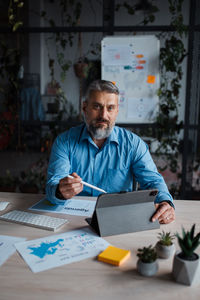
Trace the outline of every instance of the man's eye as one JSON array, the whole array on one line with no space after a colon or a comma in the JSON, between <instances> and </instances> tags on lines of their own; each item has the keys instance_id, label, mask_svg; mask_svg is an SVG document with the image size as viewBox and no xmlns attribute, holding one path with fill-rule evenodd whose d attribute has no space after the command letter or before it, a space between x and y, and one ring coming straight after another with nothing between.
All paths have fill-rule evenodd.
<instances>
[{"instance_id":1,"label":"man's eye","mask_svg":"<svg viewBox=\"0 0 200 300\"><path fill-rule=\"evenodd\" d=\"M95 109L100 109L100 105L98 104L94 104L93 107Z\"/></svg>"},{"instance_id":2,"label":"man's eye","mask_svg":"<svg viewBox=\"0 0 200 300\"><path fill-rule=\"evenodd\" d=\"M115 109L115 106L109 106L108 109L108 111L111 111Z\"/></svg>"}]
</instances>

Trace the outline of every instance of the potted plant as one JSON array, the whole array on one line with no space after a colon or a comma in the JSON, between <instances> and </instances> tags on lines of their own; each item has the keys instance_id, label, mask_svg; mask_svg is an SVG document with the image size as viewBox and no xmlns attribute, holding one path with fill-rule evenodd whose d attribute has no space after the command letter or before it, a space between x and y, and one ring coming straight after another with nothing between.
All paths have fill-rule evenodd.
<instances>
[{"instance_id":1,"label":"potted plant","mask_svg":"<svg viewBox=\"0 0 200 300\"><path fill-rule=\"evenodd\" d=\"M1 176L0 179L0 191L3 192L15 192L16 189L17 179L16 177L12 176L9 170L7 170L5 176Z\"/></svg>"},{"instance_id":2,"label":"potted plant","mask_svg":"<svg viewBox=\"0 0 200 300\"><path fill-rule=\"evenodd\" d=\"M174 239L174 235L170 235L172 234L170 232L166 232L162 231L162 232L158 234L158 238L159 240L156 245L156 250L158 257L162 258L166 258L166 259L170 257L173 253L175 249L175 246L173 242L171 241Z\"/></svg>"},{"instance_id":3,"label":"potted plant","mask_svg":"<svg viewBox=\"0 0 200 300\"><path fill-rule=\"evenodd\" d=\"M19 188L22 193L36 193L40 192L45 193L46 175L48 163L48 159L46 158L40 158L40 159L30 166L30 168L26 170L21 172L19 180Z\"/></svg>"},{"instance_id":4,"label":"potted plant","mask_svg":"<svg viewBox=\"0 0 200 300\"><path fill-rule=\"evenodd\" d=\"M49 57L49 65L51 80L47 85L47 95L56 95L58 90L60 87L59 83L55 80L54 75L54 63L55 61Z\"/></svg>"},{"instance_id":5,"label":"potted plant","mask_svg":"<svg viewBox=\"0 0 200 300\"><path fill-rule=\"evenodd\" d=\"M199 255L194 252L196 248L200 245L200 231L195 237L194 233L195 229L195 225L194 223L190 231L185 231L184 227L183 229L182 227L182 238L177 232L176 236L178 240L178 243L181 249L181 252L177 252L174 257L172 273L175 280L180 283L187 285L191 285L195 283L200 280L200 270Z\"/></svg>"},{"instance_id":6,"label":"potted plant","mask_svg":"<svg viewBox=\"0 0 200 300\"><path fill-rule=\"evenodd\" d=\"M141 248L138 249L138 251L137 255L139 258L137 262L137 269L140 274L144 276L152 276L157 272L158 268L157 257L157 253L154 247L153 248L151 244L150 246Z\"/></svg>"},{"instance_id":7,"label":"potted plant","mask_svg":"<svg viewBox=\"0 0 200 300\"><path fill-rule=\"evenodd\" d=\"M85 58L79 58L78 63L77 61L74 65L74 69L75 75L79 78L87 78L89 72L90 66L90 65L87 59Z\"/></svg>"},{"instance_id":8,"label":"potted plant","mask_svg":"<svg viewBox=\"0 0 200 300\"><path fill-rule=\"evenodd\" d=\"M31 169L27 171L22 171L20 175L20 181L19 188L22 193L38 193L39 189L38 188L38 174L35 174Z\"/></svg>"}]
</instances>

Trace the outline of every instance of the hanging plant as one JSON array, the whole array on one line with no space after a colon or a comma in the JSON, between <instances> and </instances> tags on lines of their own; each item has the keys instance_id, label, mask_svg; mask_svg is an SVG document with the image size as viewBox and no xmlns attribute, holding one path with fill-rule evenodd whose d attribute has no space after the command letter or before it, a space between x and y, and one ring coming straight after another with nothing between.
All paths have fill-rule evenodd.
<instances>
[{"instance_id":1,"label":"hanging plant","mask_svg":"<svg viewBox=\"0 0 200 300\"><path fill-rule=\"evenodd\" d=\"M155 20L155 12L156 14L159 10L158 8L154 3L155 1L153 0L150 2L146 0L140 0L138 3L134 4L133 5L131 0L131 2L125 1L122 3L117 3L115 7L115 10L118 11L122 8L126 10L128 14L133 15L131 16L138 14L138 13L142 13L142 21L137 25L142 25L140 24L146 25L149 23L153 23Z\"/></svg>"},{"instance_id":2,"label":"hanging plant","mask_svg":"<svg viewBox=\"0 0 200 300\"><path fill-rule=\"evenodd\" d=\"M56 51L56 61L60 69L60 79L63 83L66 79L67 73L71 66L72 66L72 62L66 57L66 47L72 47L75 34L71 33L62 32L58 32L51 35L46 38L46 44L48 52L49 59L52 59L52 55L50 55L50 51L49 42L54 42ZM60 11L60 15L61 25L64 27L71 26L75 26L79 23L82 7L82 3L76 0L60 0L58 3ZM46 11L43 10L41 13L41 17L52 27L56 27L56 23L55 20L49 17ZM49 0L48 3L50 5L54 5L56 1Z\"/></svg>"},{"instance_id":3,"label":"hanging plant","mask_svg":"<svg viewBox=\"0 0 200 300\"><path fill-rule=\"evenodd\" d=\"M180 105L179 98L180 93L182 76L183 76L182 65L183 61L187 54L183 42L183 36L187 34L187 28L183 23L183 19L182 8L183 0L168 0L169 10L171 17L170 25L174 27L174 32L162 32L156 36L160 39L164 39L164 45L160 50L160 73L161 83L158 91L159 101L159 112L156 119L156 129L149 128L141 131L144 136L155 137L159 143L158 147L155 153L156 156L162 158L162 166L158 166L159 171L163 171L168 168L170 171L175 173L179 176L178 169L179 171L178 161L180 142L180 131L183 127L183 122L179 120L179 109ZM133 4L129 1L124 1L123 3L116 4L116 11L122 8L126 10L130 15L135 15L139 8L143 13L143 20L137 25L146 25L155 21L155 14L158 10L153 1L144 1L140 0L137 4ZM170 190L173 194L177 193L178 185L172 185ZM139 129L137 133L139 134Z\"/></svg>"},{"instance_id":4,"label":"hanging plant","mask_svg":"<svg viewBox=\"0 0 200 300\"><path fill-rule=\"evenodd\" d=\"M55 103L49 104L54 106L53 109L55 108L57 113L54 118L55 121L59 121L63 119L72 118L77 114L72 104L68 101L66 96L61 86L61 83L64 83L67 77L67 74L72 65L72 61L68 59L66 53L66 49L73 46L73 43L75 35L74 33L61 32L57 32L49 35L45 40L48 54L49 63L49 67L51 79L47 86L47 94L55 96ZM75 0L65 0L55 1L49 0L48 2L49 6L54 5L58 5L60 13L61 26L65 27L70 26L76 26L79 22L81 13L82 5L79 1ZM41 16L52 28L56 27L56 21L48 15L46 11L42 11ZM55 77L55 69L59 69L60 73L59 79ZM55 53L52 54L52 48L55 49ZM54 47L50 47L52 42L54 43Z\"/></svg>"},{"instance_id":5,"label":"hanging plant","mask_svg":"<svg viewBox=\"0 0 200 300\"><path fill-rule=\"evenodd\" d=\"M160 50L160 65L161 81L160 88L158 91L160 111L157 117L157 125L156 137L159 142L159 146L156 152L157 155L162 157L166 162L164 167L160 168L163 172L168 166L172 172L177 173L178 169L178 162L180 138L179 135L180 131L183 127L183 122L179 120L179 111L180 103L179 98L181 86L182 74L183 76L182 65L183 61L187 54L182 39L184 33L186 36L186 26L183 24L182 7L183 0L169 0L169 10L172 16L170 25L175 26L175 31L172 33L165 33L165 41L164 45Z\"/></svg>"},{"instance_id":6,"label":"hanging plant","mask_svg":"<svg viewBox=\"0 0 200 300\"><path fill-rule=\"evenodd\" d=\"M6 39L2 39L0 42L0 80L1 78L0 87L0 93L1 103L3 110L0 116L0 150L5 149L12 144L15 139L16 133L15 128L16 130L16 123L15 123L18 119L18 106L19 100L18 93L20 85L20 81L18 75L20 69L20 65L21 53L19 49L15 48L10 48Z\"/></svg>"},{"instance_id":7,"label":"hanging plant","mask_svg":"<svg viewBox=\"0 0 200 300\"><path fill-rule=\"evenodd\" d=\"M9 2L8 13L8 17L9 23L12 27L13 32L17 31L17 29L23 25L23 22L21 20L20 21L18 16L19 14L19 9L23 8L24 4L24 2L19 0L10 0Z\"/></svg>"}]
</instances>

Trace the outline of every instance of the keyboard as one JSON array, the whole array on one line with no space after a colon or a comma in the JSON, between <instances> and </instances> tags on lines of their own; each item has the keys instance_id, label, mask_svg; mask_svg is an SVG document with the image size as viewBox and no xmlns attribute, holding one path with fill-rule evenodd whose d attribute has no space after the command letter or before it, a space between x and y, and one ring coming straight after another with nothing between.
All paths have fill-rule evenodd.
<instances>
[{"instance_id":1,"label":"keyboard","mask_svg":"<svg viewBox=\"0 0 200 300\"><path fill-rule=\"evenodd\" d=\"M0 216L0 219L3 220L29 226L35 227L52 231L55 231L63 225L69 222L68 221L67 219L57 218L49 216L31 213L29 212L22 211L16 210L14 210Z\"/></svg>"}]
</instances>

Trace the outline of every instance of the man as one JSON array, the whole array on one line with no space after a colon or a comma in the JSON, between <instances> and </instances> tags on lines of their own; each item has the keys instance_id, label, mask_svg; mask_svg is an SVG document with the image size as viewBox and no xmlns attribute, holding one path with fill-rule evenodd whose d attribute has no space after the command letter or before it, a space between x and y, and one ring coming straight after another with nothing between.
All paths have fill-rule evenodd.
<instances>
[{"instance_id":1,"label":"man","mask_svg":"<svg viewBox=\"0 0 200 300\"><path fill-rule=\"evenodd\" d=\"M112 82L100 80L94 82L89 86L83 106L85 124L72 128L68 131L58 136L53 145L48 170L46 191L48 199L53 203L60 204L64 204L64 201L71 198L76 195L83 195L98 196L100 192L82 185L81 180L99 187L110 193L125 191L132 191L134 178L140 185L141 189L158 189L158 194L155 201L156 211L152 218L152 222L158 219L160 223L169 223L175 219L173 200L168 190L163 178L158 172L149 152L148 147L138 136L131 132L122 128L115 126L115 122L119 109L118 104L119 90ZM68 178L69 174L74 178Z\"/></svg>"}]
</instances>

